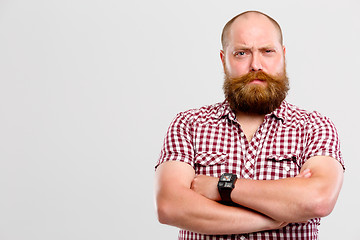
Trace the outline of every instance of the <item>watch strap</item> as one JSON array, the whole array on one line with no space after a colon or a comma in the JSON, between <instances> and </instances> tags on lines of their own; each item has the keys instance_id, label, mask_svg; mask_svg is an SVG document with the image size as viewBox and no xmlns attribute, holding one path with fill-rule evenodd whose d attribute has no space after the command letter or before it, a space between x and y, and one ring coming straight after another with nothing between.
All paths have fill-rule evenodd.
<instances>
[{"instance_id":1,"label":"watch strap","mask_svg":"<svg viewBox=\"0 0 360 240\"><path fill-rule=\"evenodd\" d=\"M218 183L218 190L222 200L222 202L226 203L230 203L232 202L231 197L231 193L235 186L235 183L237 179L237 174L225 173L221 175L221 176Z\"/></svg>"}]
</instances>

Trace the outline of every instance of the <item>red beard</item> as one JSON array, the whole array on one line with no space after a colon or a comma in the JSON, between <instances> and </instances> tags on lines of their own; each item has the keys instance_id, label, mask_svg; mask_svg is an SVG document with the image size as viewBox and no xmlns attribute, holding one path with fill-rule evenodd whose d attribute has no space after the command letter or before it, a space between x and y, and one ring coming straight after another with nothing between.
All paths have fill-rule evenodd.
<instances>
[{"instance_id":1,"label":"red beard","mask_svg":"<svg viewBox=\"0 0 360 240\"><path fill-rule=\"evenodd\" d=\"M283 73L276 76L272 76L261 71L255 72L249 72L249 73L237 78L231 78L225 70L225 79L223 87L225 96L231 107L234 111L238 111L248 113L267 114L273 111L280 106L282 102L285 98L289 89L289 81L285 69ZM260 84L250 84L254 79L258 79L264 81L266 85Z\"/></svg>"}]
</instances>

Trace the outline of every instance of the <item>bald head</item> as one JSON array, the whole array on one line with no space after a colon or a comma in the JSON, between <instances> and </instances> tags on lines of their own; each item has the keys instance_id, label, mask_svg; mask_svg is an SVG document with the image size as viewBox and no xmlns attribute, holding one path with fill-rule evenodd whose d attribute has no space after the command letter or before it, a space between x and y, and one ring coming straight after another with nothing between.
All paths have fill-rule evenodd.
<instances>
[{"instance_id":1,"label":"bald head","mask_svg":"<svg viewBox=\"0 0 360 240\"><path fill-rule=\"evenodd\" d=\"M283 46L283 41L282 32L280 26L274 19L267 15L263 13L256 11L248 11L242 13L238 15L233 18L224 26L222 34L221 39L223 50L225 49L228 43L229 33L234 22L249 21L253 21L255 25L256 24L266 24L270 23L274 27L274 31L276 31L278 35L279 39L279 41Z\"/></svg>"}]
</instances>

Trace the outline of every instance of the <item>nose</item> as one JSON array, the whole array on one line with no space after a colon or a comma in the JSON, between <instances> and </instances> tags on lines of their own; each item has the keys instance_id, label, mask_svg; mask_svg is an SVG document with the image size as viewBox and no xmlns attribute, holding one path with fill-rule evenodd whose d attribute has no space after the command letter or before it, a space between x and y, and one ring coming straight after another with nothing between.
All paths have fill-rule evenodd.
<instances>
[{"instance_id":1,"label":"nose","mask_svg":"<svg viewBox=\"0 0 360 240\"><path fill-rule=\"evenodd\" d=\"M258 71L262 70L262 66L260 57L259 55L254 53L252 56L250 67L250 70L253 71Z\"/></svg>"}]
</instances>

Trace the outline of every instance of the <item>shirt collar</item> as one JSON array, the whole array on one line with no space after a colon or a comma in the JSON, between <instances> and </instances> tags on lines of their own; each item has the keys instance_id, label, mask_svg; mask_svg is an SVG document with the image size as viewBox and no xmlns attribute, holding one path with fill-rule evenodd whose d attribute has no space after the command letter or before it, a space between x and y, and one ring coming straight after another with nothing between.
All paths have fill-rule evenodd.
<instances>
[{"instance_id":1,"label":"shirt collar","mask_svg":"<svg viewBox=\"0 0 360 240\"><path fill-rule=\"evenodd\" d=\"M279 107L272 112L273 113L268 114L268 115L276 117L278 119L282 120L283 122L287 120L288 120L288 111L287 111L289 108L288 103L284 100Z\"/></svg>"},{"instance_id":2,"label":"shirt collar","mask_svg":"<svg viewBox=\"0 0 360 240\"><path fill-rule=\"evenodd\" d=\"M236 115L230 107L230 106L226 99L224 102L220 104L218 111L215 116L216 119L220 119L226 116L231 120L235 120L236 119Z\"/></svg>"}]
</instances>

